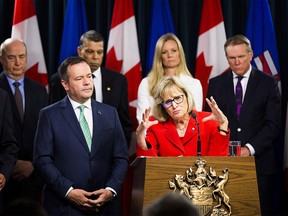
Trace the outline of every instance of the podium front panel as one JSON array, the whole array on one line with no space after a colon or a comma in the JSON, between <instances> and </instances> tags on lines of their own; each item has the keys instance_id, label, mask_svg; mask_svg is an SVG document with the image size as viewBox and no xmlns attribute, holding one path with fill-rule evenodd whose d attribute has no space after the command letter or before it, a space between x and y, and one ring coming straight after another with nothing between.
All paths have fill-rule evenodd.
<instances>
[{"instance_id":1,"label":"podium front panel","mask_svg":"<svg viewBox=\"0 0 288 216\"><path fill-rule=\"evenodd\" d=\"M131 205L131 215L141 215L143 209L153 201L166 193L174 191L169 188L169 181L173 180L175 175L185 175L186 170L191 167L195 173L196 168L195 162L199 157L139 157L131 165L134 170L134 174ZM225 186L225 192L229 197L232 210L232 215L260 215L260 208L256 174L254 157L203 157L200 158L206 161L206 165L205 169L208 171L211 166L216 171L217 175L221 175L223 170L227 168L229 173L229 179Z\"/></svg>"}]
</instances>

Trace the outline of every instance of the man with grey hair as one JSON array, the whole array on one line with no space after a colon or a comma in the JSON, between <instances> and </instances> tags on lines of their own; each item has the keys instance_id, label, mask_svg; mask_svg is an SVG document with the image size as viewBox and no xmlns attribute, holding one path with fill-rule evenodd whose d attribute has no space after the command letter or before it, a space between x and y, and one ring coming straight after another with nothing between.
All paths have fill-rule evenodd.
<instances>
[{"instance_id":1,"label":"man with grey hair","mask_svg":"<svg viewBox=\"0 0 288 216\"><path fill-rule=\"evenodd\" d=\"M262 215L273 215L272 205L273 201L273 180L276 172L274 150L274 144L280 130L281 120L281 97L277 80L273 77L251 66L251 62L253 58L253 52L249 39L242 35L235 35L227 40L224 46L227 59L231 70L210 80L209 84L207 97L213 96L217 102L219 107L228 118L230 131L230 140L237 141L241 141L241 156L255 156L256 169L261 209ZM209 110L208 106L205 110Z\"/></svg>"},{"instance_id":2,"label":"man with grey hair","mask_svg":"<svg viewBox=\"0 0 288 216\"><path fill-rule=\"evenodd\" d=\"M1 44L0 55L0 61L4 70L0 75L0 87L8 93L13 114L14 132L19 148L16 165L12 173L10 180L4 189L4 207L17 198L23 198L35 200L40 202L42 187L42 182L40 178L34 170L32 163L34 142L34 138L40 109L48 105L48 97L46 87L26 77L25 72L27 64L27 50L26 45L22 40L14 38L8 38Z\"/></svg>"}]
</instances>

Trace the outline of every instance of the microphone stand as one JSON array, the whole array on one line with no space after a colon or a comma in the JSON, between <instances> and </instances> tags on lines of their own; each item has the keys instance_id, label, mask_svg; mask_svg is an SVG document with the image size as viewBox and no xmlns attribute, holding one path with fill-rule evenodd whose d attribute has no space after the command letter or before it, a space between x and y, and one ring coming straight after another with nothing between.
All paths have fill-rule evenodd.
<instances>
[{"instance_id":1,"label":"microphone stand","mask_svg":"<svg viewBox=\"0 0 288 216\"><path fill-rule=\"evenodd\" d=\"M195 120L198 133L197 146L197 156L201 156L201 144L200 133L200 129L198 120L196 115L193 111L192 114L192 116Z\"/></svg>"}]
</instances>

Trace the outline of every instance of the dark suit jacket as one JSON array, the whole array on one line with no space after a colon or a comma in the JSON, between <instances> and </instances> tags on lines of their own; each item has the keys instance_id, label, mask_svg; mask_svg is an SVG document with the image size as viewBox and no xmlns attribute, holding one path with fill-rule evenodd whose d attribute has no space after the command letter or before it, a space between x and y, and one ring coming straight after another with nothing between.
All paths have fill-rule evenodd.
<instances>
[{"instance_id":1,"label":"dark suit jacket","mask_svg":"<svg viewBox=\"0 0 288 216\"><path fill-rule=\"evenodd\" d=\"M17 141L19 149L17 159L31 161L32 163L33 157L33 153L34 139L37 125L38 117L41 108L45 107L48 103L48 96L46 88L40 84L28 78L24 78L25 106L25 112L23 121L22 123L20 117L15 101L14 96L9 85L9 84L4 72L0 74L0 88L4 89L8 93L10 100L13 115L14 131L14 135ZM12 177L4 189L5 198L4 201L4 205L6 206L13 200L23 195L32 199L40 199L41 193L41 181L38 175L34 171L28 178L22 181L15 181Z\"/></svg>"},{"instance_id":2,"label":"dark suit jacket","mask_svg":"<svg viewBox=\"0 0 288 216\"><path fill-rule=\"evenodd\" d=\"M168 121L151 126L147 131L146 140L152 147L148 150L144 150L137 146L137 156L196 156L197 154L198 128L197 128L195 120L191 117L188 125L186 131L185 136L181 139L178 134L172 119L170 117ZM200 131L201 147L201 155L206 156L228 156L229 140L229 136L221 135L218 130L219 123L212 121L202 122L203 118L211 114L212 113L193 111L196 113L199 124Z\"/></svg>"},{"instance_id":3,"label":"dark suit jacket","mask_svg":"<svg viewBox=\"0 0 288 216\"><path fill-rule=\"evenodd\" d=\"M102 83L103 103L110 105L116 108L118 113L119 117L125 136L128 146L130 145L132 125L130 118L129 112L128 99L128 89L127 78L123 75L114 71L106 69L101 66ZM66 96L66 92L63 87L60 80L58 73L52 75L50 80L49 101L50 104L54 103L62 99ZM91 97L95 99L95 96Z\"/></svg>"},{"instance_id":4,"label":"dark suit jacket","mask_svg":"<svg viewBox=\"0 0 288 216\"><path fill-rule=\"evenodd\" d=\"M13 124L11 108L9 99L8 95L4 90L0 89L0 144L0 173L4 175L6 179L7 182L8 180L10 175L15 165L17 154L18 149L16 140L13 132L14 128Z\"/></svg>"},{"instance_id":5,"label":"dark suit jacket","mask_svg":"<svg viewBox=\"0 0 288 216\"><path fill-rule=\"evenodd\" d=\"M255 155L257 174L260 175L272 174L275 170L275 160L273 147L273 143L280 130L281 118L281 98L278 86L277 80L270 76L260 71L253 68L248 82L240 116L240 121L238 122L236 118L236 106L233 82L233 76L231 71L222 74L210 80L209 84L207 97L213 96L219 107L227 117L229 121L229 127L231 131L230 140L240 140L243 147L248 142L252 145L256 153Z\"/></svg>"},{"instance_id":6,"label":"dark suit jacket","mask_svg":"<svg viewBox=\"0 0 288 216\"><path fill-rule=\"evenodd\" d=\"M128 153L125 139L121 125L115 108L91 99L93 116L93 134L91 152L90 154L83 134L76 116L68 97L64 99L43 109L40 113L39 122L35 139L34 160L35 167L40 173L45 181L46 185L43 192L43 202L44 206L50 215L81 215L85 214L77 209L65 199L65 195L70 187L93 191L101 188L110 187L120 194L121 185L124 180L128 166ZM104 204L101 213L105 215L112 215L111 211L114 207L115 201Z\"/></svg>"},{"instance_id":7,"label":"dark suit jacket","mask_svg":"<svg viewBox=\"0 0 288 216\"><path fill-rule=\"evenodd\" d=\"M18 149L16 140L14 136L13 130L14 130L10 103L8 95L4 90L0 89L0 173L4 175L6 179L6 185L8 181L16 162L17 154ZM2 193L0 190L0 215L2 211Z\"/></svg>"},{"instance_id":8,"label":"dark suit jacket","mask_svg":"<svg viewBox=\"0 0 288 216\"><path fill-rule=\"evenodd\" d=\"M0 73L0 88L4 89L8 93L10 100L13 114L14 126L15 130L14 133L18 143L20 149L19 150L18 159L23 160L27 160L32 161L33 157L33 148L35 133L37 125L38 117L40 109L48 105L48 96L46 88L40 84L26 77L25 77L24 81L25 101L25 112L23 122L21 122L20 117L14 98L14 96L12 92L7 79L4 73Z\"/></svg>"}]
</instances>

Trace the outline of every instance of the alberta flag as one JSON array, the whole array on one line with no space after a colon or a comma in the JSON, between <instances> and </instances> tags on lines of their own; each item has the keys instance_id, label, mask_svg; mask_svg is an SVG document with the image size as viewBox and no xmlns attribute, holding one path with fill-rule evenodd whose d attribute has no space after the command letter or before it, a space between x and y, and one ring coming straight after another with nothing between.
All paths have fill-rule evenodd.
<instances>
[{"instance_id":1,"label":"alberta flag","mask_svg":"<svg viewBox=\"0 0 288 216\"><path fill-rule=\"evenodd\" d=\"M168 0L152 0L151 3L151 8L150 27L148 39L148 44L146 60L146 74L143 75L147 75L149 71L152 67L154 54L155 46L157 41L163 34L171 32L171 33L175 33L173 21L172 17Z\"/></svg>"},{"instance_id":2,"label":"alberta flag","mask_svg":"<svg viewBox=\"0 0 288 216\"><path fill-rule=\"evenodd\" d=\"M250 40L251 44L254 54L252 64L255 67L264 72L272 75L278 79L279 87L281 91L280 70L276 39L272 18L269 5L267 0L250 0L249 10L247 23L246 30L246 37ZM280 149L278 145L275 146L276 150L276 154L283 154L284 160L284 174L286 178L286 189L288 192L288 146L288 139L286 134L286 141L284 145L284 149ZM286 125L286 132L287 134L287 129L288 123Z\"/></svg>"},{"instance_id":3,"label":"alberta flag","mask_svg":"<svg viewBox=\"0 0 288 216\"><path fill-rule=\"evenodd\" d=\"M273 23L268 2L268 0L250 0L249 10L247 23L246 30L246 37L250 40L254 54L254 58L252 62L251 62L253 66L258 68L258 69L270 74L274 75L280 82L280 70L276 39Z\"/></svg>"},{"instance_id":4,"label":"alberta flag","mask_svg":"<svg viewBox=\"0 0 288 216\"><path fill-rule=\"evenodd\" d=\"M87 26L87 21L85 8L84 1L82 0L68 0L66 11L65 19L62 36L61 51L60 50L59 64L68 57L73 56L77 56L77 49L79 42L79 40L82 34L87 31L88 27Z\"/></svg>"},{"instance_id":5,"label":"alberta flag","mask_svg":"<svg viewBox=\"0 0 288 216\"><path fill-rule=\"evenodd\" d=\"M38 82L47 87L48 83L48 77L42 46L40 34L38 26L38 23L33 0L15 0L14 13L12 31L11 37L21 39L26 43L28 59L27 58L26 76Z\"/></svg>"}]
</instances>

